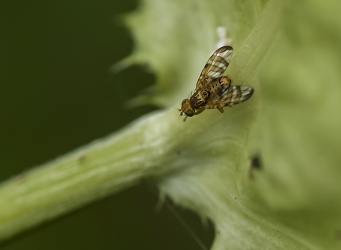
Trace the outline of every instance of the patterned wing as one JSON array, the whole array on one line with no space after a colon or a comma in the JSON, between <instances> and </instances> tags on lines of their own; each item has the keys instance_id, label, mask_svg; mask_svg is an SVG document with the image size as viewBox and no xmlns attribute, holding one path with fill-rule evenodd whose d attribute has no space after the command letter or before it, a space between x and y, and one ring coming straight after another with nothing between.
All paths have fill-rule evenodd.
<instances>
[{"instance_id":1,"label":"patterned wing","mask_svg":"<svg viewBox=\"0 0 341 250\"><path fill-rule=\"evenodd\" d=\"M233 48L230 46L223 46L218 49L212 54L201 73L196 85L196 89L200 88L200 87L208 82L212 79L220 77L225 71L228 66L233 54Z\"/></svg>"},{"instance_id":2,"label":"patterned wing","mask_svg":"<svg viewBox=\"0 0 341 250\"><path fill-rule=\"evenodd\" d=\"M255 90L251 87L240 85L232 85L227 89L223 92L217 97L213 99L208 102L207 103L205 108L211 109L215 108L219 108L218 109L227 106L232 106L238 104L247 100L251 97L254 91Z\"/></svg>"}]
</instances>

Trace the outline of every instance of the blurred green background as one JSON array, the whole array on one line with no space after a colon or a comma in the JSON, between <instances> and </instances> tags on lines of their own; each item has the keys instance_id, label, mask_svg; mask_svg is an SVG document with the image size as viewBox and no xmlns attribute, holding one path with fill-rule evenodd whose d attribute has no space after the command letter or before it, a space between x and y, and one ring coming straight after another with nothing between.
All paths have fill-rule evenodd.
<instances>
[{"instance_id":1,"label":"blurred green background","mask_svg":"<svg viewBox=\"0 0 341 250\"><path fill-rule=\"evenodd\" d=\"M110 73L110 67L133 51L133 42L127 30L118 21L118 16L134 10L138 5L137 0L117 1L31 1L11 1L1 0L0 5L0 130L1 167L0 177L2 181L72 150L115 131L138 117L155 109L155 107L139 107L131 109L125 107L126 102L154 83L155 78L142 67L132 67L116 74ZM200 249L200 247L170 211L164 207L160 212L154 211L158 198L151 184L145 184L112 196L34 229L0 245L3 250L29 249ZM177 209L192 229L208 247L213 240L213 227L210 223L206 228L195 214Z\"/></svg>"}]
</instances>

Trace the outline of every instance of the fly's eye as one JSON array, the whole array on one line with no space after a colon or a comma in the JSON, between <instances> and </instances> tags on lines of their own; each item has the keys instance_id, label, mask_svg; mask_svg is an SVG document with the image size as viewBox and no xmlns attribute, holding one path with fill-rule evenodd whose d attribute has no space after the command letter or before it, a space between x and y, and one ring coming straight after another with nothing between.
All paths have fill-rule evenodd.
<instances>
[{"instance_id":1,"label":"fly's eye","mask_svg":"<svg viewBox=\"0 0 341 250\"><path fill-rule=\"evenodd\" d=\"M185 112L186 116L191 117L195 114L194 113L192 110L188 110Z\"/></svg>"},{"instance_id":2,"label":"fly's eye","mask_svg":"<svg viewBox=\"0 0 341 250\"><path fill-rule=\"evenodd\" d=\"M207 93L209 92L205 91L202 93L206 96L209 94Z\"/></svg>"},{"instance_id":3,"label":"fly's eye","mask_svg":"<svg viewBox=\"0 0 341 250\"><path fill-rule=\"evenodd\" d=\"M186 99L185 98L182 102L182 105L188 100Z\"/></svg>"}]
</instances>

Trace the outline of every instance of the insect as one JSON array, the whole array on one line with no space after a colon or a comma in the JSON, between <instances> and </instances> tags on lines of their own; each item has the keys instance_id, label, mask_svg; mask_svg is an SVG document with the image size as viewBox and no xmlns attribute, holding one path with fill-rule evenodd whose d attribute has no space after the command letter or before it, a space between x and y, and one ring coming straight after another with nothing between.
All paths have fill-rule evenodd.
<instances>
[{"instance_id":1,"label":"insect","mask_svg":"<svg viewBox=\"0 0 341 250\"><path fill-rule=\"evenodd\" d=\"M200 114L202 112L206 109L212 109L217 108L222 114L224 111L223 107L227 106L231 107L236 104L238 104L247 100L252 96L254 89L250 87L241 85L232 85L231 79L227 76L222 76L228 66L233 54L233 48L230 46L224 46L217 49L211 56L204 67L197 82L194 93L187 99L183 99L180 110L180 116L185 115L184 122L189 117Z\"/></svg>"}]
</instances>

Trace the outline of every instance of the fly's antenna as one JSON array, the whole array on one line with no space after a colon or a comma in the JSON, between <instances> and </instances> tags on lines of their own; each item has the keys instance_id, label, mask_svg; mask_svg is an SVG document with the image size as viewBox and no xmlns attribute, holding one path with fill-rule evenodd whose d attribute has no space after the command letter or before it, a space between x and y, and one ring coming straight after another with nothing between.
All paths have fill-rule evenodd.
<instances>
[{"instance_id":1,"label":"fly's antenna","mask_svg":"<svg viewBox=\"0 0 341 250\"><path fill-rule=\"evenodd\" d=\"M179 117L183 115L183 112L181 111L182 110L175 107L172 107L175 109L180 112Z\"/></svg>"}]
</instances>

